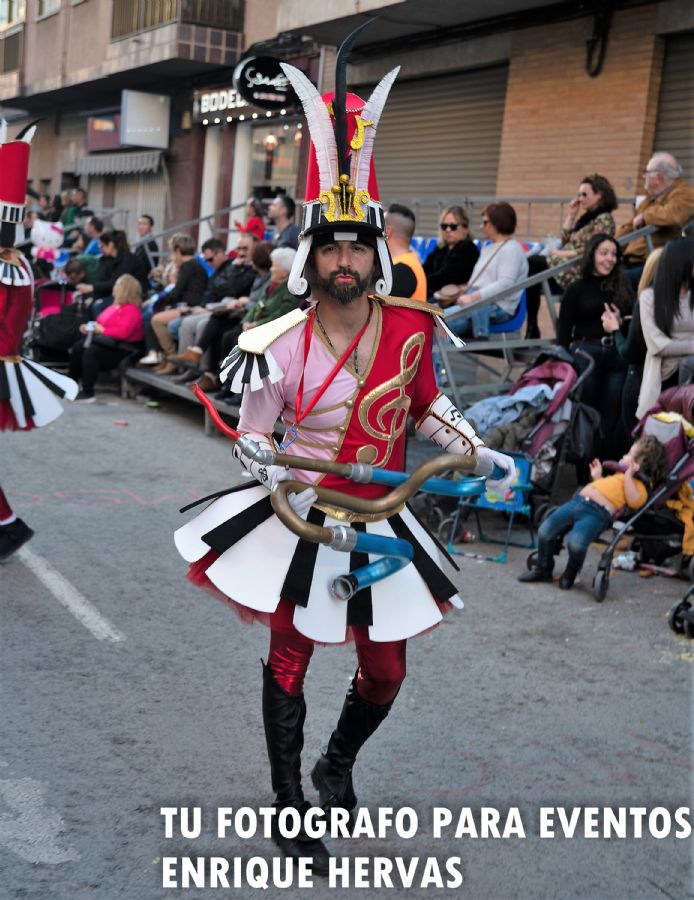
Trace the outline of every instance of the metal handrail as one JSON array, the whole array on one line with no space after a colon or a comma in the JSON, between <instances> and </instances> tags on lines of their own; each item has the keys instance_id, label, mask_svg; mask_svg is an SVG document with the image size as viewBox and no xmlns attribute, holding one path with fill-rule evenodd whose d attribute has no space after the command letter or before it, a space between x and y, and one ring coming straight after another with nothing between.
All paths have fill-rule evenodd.
<instances>
[{"instance_id":1,"label":"metal handrail","mask_svg":"<svg viewBox=\"0 0 694 900\"><path fill-rule=\"evenodd\" d=\"M559 264L536 275L531 276L486 298L470 304L445 316L446 322L455 320L478 310L497 301L521 292L529 287L547 282L556 275L572 267L583 257L581 253ZM642 236L648 238L658 230L656 226L648 225L616 239L620 246L624 246L633 240Z\"/></svg>"},{"instance_id":2,"label":"metal handrail","mask_svg":"<svg viewBox=\"0 0 694 900\"><path fill-rule=\"evenodd\" d=\"M217 217L225 215L234 211L245 207L245 200L244 202L219 209L207 215L184 221L168 228L155 233L151 233L131 244L133 248L152 240L156 240L189 228L193 227ZM231 231L235 229L225 229Z\"/></svg>"}]
</instances>

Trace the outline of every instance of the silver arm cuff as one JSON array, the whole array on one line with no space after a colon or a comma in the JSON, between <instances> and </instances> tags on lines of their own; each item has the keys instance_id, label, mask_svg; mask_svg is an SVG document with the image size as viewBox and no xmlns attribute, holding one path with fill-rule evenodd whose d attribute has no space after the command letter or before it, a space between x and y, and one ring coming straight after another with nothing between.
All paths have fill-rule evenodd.
<instances>
[{"instance_id":1,"label":"silver arm cuff","mask_svg":"<svg viewBox=\"0 0 694 900\"><path fill-rule=\"evenodd\" d=\"M483 442L460 412L446 396L440 395L430 406L427 414L417 424L418 431L429 438L446 452L453 454L474 454L479 447L485 446Z\"/></svg>"}]
</instances>

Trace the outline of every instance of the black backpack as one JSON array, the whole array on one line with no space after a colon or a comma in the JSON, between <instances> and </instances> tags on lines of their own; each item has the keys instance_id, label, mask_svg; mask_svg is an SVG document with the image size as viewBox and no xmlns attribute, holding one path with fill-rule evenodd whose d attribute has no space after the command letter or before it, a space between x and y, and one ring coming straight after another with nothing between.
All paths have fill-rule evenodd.
<instances>
[{"instance_id":1,"label":"black backpack","mask_svg":"<svg viewBox=\"0 0 694 900\"><path fill-rule=\"evenodd\" d=\"M588 462L596 456L596 449L602 436L602 429L600 413L592 407L583 403L576 403L571 421L564 438L568 441L566 455L567 462L575 463Z\"/></svg>"},{"instance_id":2,"label":"black backpack","mask_svg":"<svg viewBox=\"0 0 694 900\"><path fill-rule=\"evenodd\" d=\"M43 347L56 350L69 350L79 339L81 335L79 329L82 319L77 305L65 307L58 312L44 317L38 324L38 344Z\"/></svg>"}]
</instances>

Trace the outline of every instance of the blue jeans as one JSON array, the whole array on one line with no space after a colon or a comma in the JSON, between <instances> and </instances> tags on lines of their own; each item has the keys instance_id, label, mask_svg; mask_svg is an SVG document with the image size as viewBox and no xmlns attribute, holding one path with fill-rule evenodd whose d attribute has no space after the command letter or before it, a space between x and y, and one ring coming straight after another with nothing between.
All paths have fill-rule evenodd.
<instances>
[{"instance_id":1,"label":"blue jeans","mask_svg":"<svg viewBox=\"0 0 694 900\"><path fill-rule=\"evenodd\" d=\"M551 569L554 556L560 541L565 535L570 567L574 567L577 572L582 567L589 546L611 523L612 515L606 508L592 500L578 495L559 507L542 522L538 532L538 562L541 567Z\"/></svg>"},{"instance_id":2,"label":"blue jeans","mask_svg":"<svg viewBox=\"0 0 694 900\"><path fill-rule=\"evenodd\" d=\"M490 304L450 323L446 323L452 332L459 336L466 336L481 337L488 336L490 324L498 324L510 321L513 315L508 313L496 304Z\"/></svg>"}]
</instances>

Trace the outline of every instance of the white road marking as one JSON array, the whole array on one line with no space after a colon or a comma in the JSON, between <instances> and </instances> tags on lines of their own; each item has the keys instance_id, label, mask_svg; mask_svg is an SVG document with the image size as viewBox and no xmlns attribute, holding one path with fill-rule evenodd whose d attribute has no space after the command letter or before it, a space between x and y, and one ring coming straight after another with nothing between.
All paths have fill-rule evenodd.
<instances>
[{"instance_id":1,"label":"white road marking","mask_svg":"<svg viewBox=\"0 0 694 900\"><path fill-rule=\"evenodd\" d=\"M66 832L66 824L57 812L46 805L45 800L48 785L31 778L0 780L0 846L12 851L28 862L36 864L57 864L80 859L80 853L74 848L61 846L61 838ZM9 815L2 807L9 808Z\"/></svg>"},{"instance_id":2,"label":"white road marking","mask_svg":"<svg viewBox=\"0 0 694 900\"><path fill-rule=\"evenodd\" d=\"M97 639L113 643L125 641L125 635L119 631L59 572L46 560L23 546L16 554L22 561L64 607Z\"/></svg>"}]
</instances>

